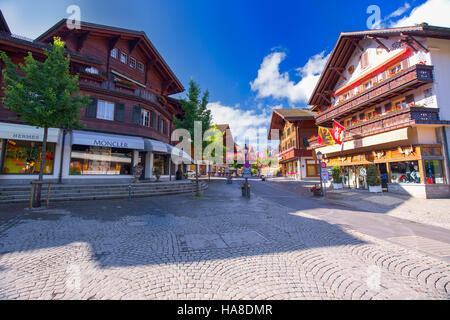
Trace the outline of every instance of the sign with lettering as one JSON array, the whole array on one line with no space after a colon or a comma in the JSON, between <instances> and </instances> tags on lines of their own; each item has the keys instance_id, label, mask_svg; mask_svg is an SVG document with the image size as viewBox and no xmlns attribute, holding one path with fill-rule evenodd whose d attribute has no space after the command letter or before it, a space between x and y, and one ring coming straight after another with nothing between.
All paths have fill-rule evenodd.
<instances>
[{"instance_id":1,"label":"sign with lettering","mask_svg":"<svg viewBox=\"0 0 450 320\"><path fill-rule=\"evenodd\" d=\"M99 147L132 149L139 150L144 150L144 140L141 138L126 136L103 134L91 132L74 130L72 138L72 144L77 145L87 145Z\"/></svg>"},{"instance_id":2,"label":"sign with lettering","mask_svg":"<svg viewBox=\"0 0 450 320\"><path fill-rule=\"evenodd\" d=\"M324 181L328 181L329 178L328 171L322 171L321 176L322 176L322 180Z\"/></svg>"},{"instance_id":3,"label":"sign with lettering","mask_svg":"<svg viewBox=\"0 0 450 320\"><path fill-rule=\"evenodd\" d=\"M31 141L43 141L44 129L31 126L23 125L8 123L0 123L0 139L20 140ZM48 133L47 142L58 142L60 130L55 128L49 128Z\"/></svg>"},{"instance_id":4,"label":"sign with lettering","mask_svg":"<svg viewBox=\"0 0 450 320\"><path fill-rule=\"evenodd\" d=\"M251 168L249 167L250 168L246 168L244 167L243 177L246 178L250 178L251 176Z\"/></svg>"}]
</instances>

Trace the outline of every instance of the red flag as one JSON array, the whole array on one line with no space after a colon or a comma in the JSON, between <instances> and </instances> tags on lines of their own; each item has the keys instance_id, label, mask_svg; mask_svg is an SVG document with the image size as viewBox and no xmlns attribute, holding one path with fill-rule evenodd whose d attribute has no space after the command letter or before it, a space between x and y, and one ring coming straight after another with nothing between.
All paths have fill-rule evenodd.
<instances>
[{"instance_id":1,"label":"red flag","mask_svg":"<svg viewBox=\"0 0 450 320\"><path fill-rule=\"evenodd\" d=\"M334 139L337 144L342 145L343 141L345 127L341 125L336 121L334 121L334 125L333 132Z\"/></svg>"}]
</instances>

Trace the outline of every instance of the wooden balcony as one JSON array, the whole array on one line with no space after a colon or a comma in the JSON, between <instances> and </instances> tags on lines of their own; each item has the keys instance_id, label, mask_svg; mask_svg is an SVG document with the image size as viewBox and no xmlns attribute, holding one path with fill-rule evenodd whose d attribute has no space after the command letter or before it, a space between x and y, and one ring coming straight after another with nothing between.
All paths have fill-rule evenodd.
<instances>
[{"instance_id":1,"label":"wooden balcony","mask_svg":"<svg viewBox=\"0 0 450 320\"><path fill-rule=\"evenodd\" d=\"M439 108L410 107L410 108L401 109L395 112L387 113L373 119L359 122L353 125L346 127L344 133L344 141L347 141L356 139L405 127L418 124L439 124L446 125L450 124L450 121L441 121L439 118ZM310 146L309 149L314 149L320 147L317 141L317 137L308 140Z\"/></svg>"},{"instance_id":2,"label":"wooden balcony","mask_svg":"<svg viewBox=\"0 0 450 320\"><path fill-rule=\"evenodd\" d=\"M301 157L310 157L313 155L312 150L293 148L289 148L291 149L286 150L278 155L279 161L281 163L287 162L290 161L297 159Z\"/></svg>"},{"instance_id":3,"label":"wooden balcony","mask_svg":"<svg viewBox=\"0 0 450 320\"><path fill-rule=\"evenodd\" d=\"M93 90L106 91L111 91L127 96L131 98L138 98L144 100L153 104L157 106L161 107L156 94L150 91L143 88L133 87L107 80L104 81L83 76L80 76L79 80L79 84L81 89Z\"/></svg>"},{"instance_id":4,"label":"wooden balcony","mask_svg":"<svg viewBox=\"0 0 450 320\"><path fill-rule=\"evenodd\" d=\"M353 114L372 106L376 105L388 99L428 83L433 82L433 66L423 65L418 64L413 66L412 66L404 71L394 75L357 95L327 110L315 116L316 124L323 126L331 126L333 119L339 120Z\"/></svg>"}]
</instances>

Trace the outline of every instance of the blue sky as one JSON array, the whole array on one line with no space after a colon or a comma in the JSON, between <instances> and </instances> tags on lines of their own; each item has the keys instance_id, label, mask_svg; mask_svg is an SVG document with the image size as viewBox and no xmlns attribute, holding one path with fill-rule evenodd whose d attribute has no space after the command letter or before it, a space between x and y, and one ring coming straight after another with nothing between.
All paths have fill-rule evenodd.
<instances>
[{"instance_id":1,"label":"blue sky","mask_svg":"<svg viewBox=\"0 0 450 320\"><path fill-rule=\"evenodd\" d=\"M380 7L383 26L393 26L397 24L427 21L431 24L441 24L448 20L438 16L434 9L449 5L450 0L350 1L305 1L229 0L225 1L169 0L88 1L44 0L37 1L13 0L0 0L0 6L13 32L22 35L35 38L62 18L69 17L65 9L73 3L81 8L81 19L85 21L145 31L151 40L186 88L191 77L203 87L210 89L210 104L216 123L230 123L233 134L242 139L246 131L267 129L271 111L275 107L305 107L307 99L327 58L341 31L367 30L366 20L370 16L366 12L369 5L376 5Z\"/></svg>"}]
</instances>

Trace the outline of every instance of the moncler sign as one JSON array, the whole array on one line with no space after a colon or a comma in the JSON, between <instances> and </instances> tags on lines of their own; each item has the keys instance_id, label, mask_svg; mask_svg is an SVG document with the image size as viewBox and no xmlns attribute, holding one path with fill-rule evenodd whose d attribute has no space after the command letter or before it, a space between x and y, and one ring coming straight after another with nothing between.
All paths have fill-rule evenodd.
<instances>
[{"instance_id":1,"label":"moncler sign","mask_svg":"<svg viewBox=\"0 0 450 320\"><path fill-rule=\"evenodd\" d=\"M128 148L128 144L127 142L119 141L101 140L99 140L95 139L93 143L94 146L106 147L123 148Z\"/></svg>"}]
</instances>

